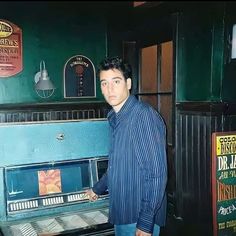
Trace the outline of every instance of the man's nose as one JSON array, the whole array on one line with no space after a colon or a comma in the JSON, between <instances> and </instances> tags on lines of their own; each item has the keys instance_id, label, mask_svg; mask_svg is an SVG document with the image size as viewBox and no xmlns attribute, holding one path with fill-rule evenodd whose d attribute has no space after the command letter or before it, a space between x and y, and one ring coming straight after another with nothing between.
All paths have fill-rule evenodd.
<instances>
[{"instance_id":1,"label":"man's nose","mask_svg":"<svg viewBox=\"0 0 236 236\"><path fill-rule=\"evenodd\" d=\"M108 91L111 92L112 92L114 88L113 83L109 83L108 86Z\"/></svg>"}]
</instances>

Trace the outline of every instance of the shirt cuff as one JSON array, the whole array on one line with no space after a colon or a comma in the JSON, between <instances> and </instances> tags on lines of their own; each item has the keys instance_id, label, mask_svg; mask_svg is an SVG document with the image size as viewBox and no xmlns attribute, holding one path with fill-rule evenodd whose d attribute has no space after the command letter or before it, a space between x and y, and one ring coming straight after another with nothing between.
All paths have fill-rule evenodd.
<instances>
[{"instance_id":1,"label":"shirt cuff","mask_svg":"<svg viewBox=\"0 0 236 236\"><path fill-rule=\"evenodd\" d=\"M103 182L104 181L98 181L92 188L92 189L95 194L100 195L106 191L106 187Z\"/></svg>"},{"instance_id":2,"label":"shirt cuff","mask_svg":"<svg viewBox=\"0 0 236 236\"><path fill-rule=\"evenodd\" d=\"M95 194L100 195L102 193L101 186L98 185L100 184L93 186L92 189Z\"/></svg>"},{"instance_id":3,"label":"shirt cuff","mask_svg":"<svg viewBox=\"0 0 236 236\"><path fill-rule=\"evenodd\" d=\"M137 225L136 227L141 230L147 233L151 233L153 232L154 224L154 215L153 215L149 213L141 212L138 220Z\"/></svg>"}]
</instances>

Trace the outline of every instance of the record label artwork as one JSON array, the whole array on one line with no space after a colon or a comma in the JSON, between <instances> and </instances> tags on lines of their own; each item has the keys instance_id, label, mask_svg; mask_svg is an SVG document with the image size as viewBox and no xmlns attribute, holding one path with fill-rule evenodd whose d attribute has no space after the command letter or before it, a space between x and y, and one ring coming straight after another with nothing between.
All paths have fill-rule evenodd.
<instances>
[{"instance_id":1,"label":"record label artwork","mask_svg":"<svg viewBox=\"0 0 236 236\"><path fill-rule=\"evenodd\" d=\"M44 195L56 193L61 193L62 189L61 188L61 177L59 168L54 170L52 170L38 171L39 187L39 195Z\"/></svg>"}]
</instances>

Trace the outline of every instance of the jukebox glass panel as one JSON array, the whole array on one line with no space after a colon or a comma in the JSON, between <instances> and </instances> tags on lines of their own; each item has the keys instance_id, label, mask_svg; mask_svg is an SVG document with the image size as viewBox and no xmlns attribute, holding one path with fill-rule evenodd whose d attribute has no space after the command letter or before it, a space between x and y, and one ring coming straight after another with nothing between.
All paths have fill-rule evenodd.
<instances>
[{"instance_id":1,"label":"jukebox glass panel","mask_svg":"<svg viewBox=\"0 0 236 236\"><path fill-rule=\"evenodd\" d=\"M64 194L81 191L90 187L90 169L89 167L90 163L88 159L83 161L64 162L58 163L49 163L36 165L32 165L13 167L7 167L5 173L6 181L7 199L11 201L15 200L37 198L45 195Z\"/></svg>"}]
</instances>

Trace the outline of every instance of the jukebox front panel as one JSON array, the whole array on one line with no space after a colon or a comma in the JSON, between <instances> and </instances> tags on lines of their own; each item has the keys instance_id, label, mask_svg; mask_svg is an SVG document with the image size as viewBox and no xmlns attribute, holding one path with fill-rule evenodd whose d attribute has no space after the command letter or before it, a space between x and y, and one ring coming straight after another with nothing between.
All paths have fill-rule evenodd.
<instances>
[{"instance_id":1,"label":"jukebox front panel","mask_svg":"<svg viewBox=\"0 0 236 236\"><path fill-rule=\"evenodd\" d=\"M5 188L7 211L7 215L8 219L16 217L19 218L22 214L27 212L34 215L40 215L44 213L48 214L51 208L59 212L61 206L65 207L74 204L83 203L89 203L88 198L85 193L85 191L93 186L107 169L107 157L100 157L98 158L91 158L67 161L48 163L42 163L30 165L13 166L5 168ZM108 193L106 191L99 200L103 200L108 197ZM86 205L80 204L80 208L82 207L86 208Z\"/></svg>"},{"instance_id":2,"label":"jukebox front panel","mask_svg":"<svg viewBox=\"0 0 236 236\"><path fill-rule=\"evenodd\" d=\"M59 232L61 230L71 230L75 226L73 222L82 222L77 229L92 226L94 229L108 223L102 223L107 220L107 216L100 212L108 210L108 192L106 192L95 202L90 202L84 192L93 186L101 177L106 171L108 163L107 159L109 142L108 133L108 124L106 120L83 120L75 121L58 122L5 124L0 126L0 139L5 141L0 143L0 152L1 156L0 163L0 226L5 235L33 235L40 232ZM100 215L101 222L96 223L96 219L92 221L93 215ZM59 223L52 227L51 221Z\"/></svg>"},{"instance_id":3,"label":"jukebox front panel","mask_svg":"<svg viewBox=\"0 0 236 236\"><path fill-rule=\"evenodd\" d=\"M96 202L89 202L85 192L90 187L104 174L107 168L108 161L106 157L101 157L97 158L91 158L80 160L67 161L51 163L17 166L7 167L4 172L5 180L6 200L7 210L6 215L8 223L2 225L2 230L5 236L35 236L47 234L53 234L78 231L80 236L87 230L93 229L90 235L111 235L113 232L113 228L108 222L108 210L107 206L108 192L104 192ZM101 231L101 233L96 232Z\"/></svg>"}]
</instances>

